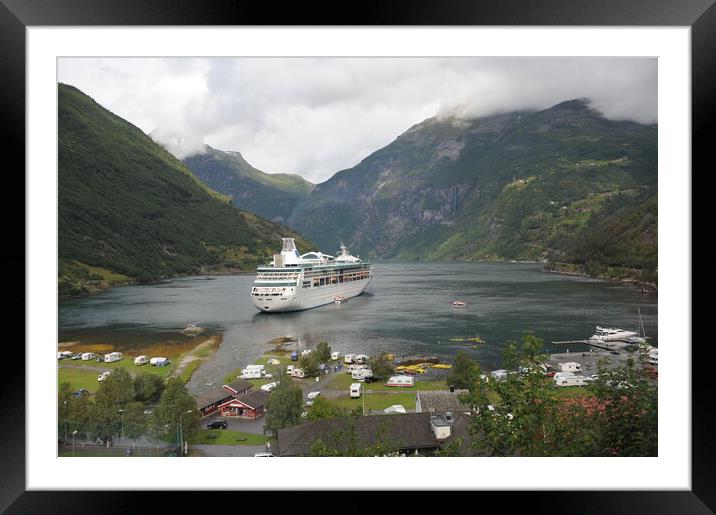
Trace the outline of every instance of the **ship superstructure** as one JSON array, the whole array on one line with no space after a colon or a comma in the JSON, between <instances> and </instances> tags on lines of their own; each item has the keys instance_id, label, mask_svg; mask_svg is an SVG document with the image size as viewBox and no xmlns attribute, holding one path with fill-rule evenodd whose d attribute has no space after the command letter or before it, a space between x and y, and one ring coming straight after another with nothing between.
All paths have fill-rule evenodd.
<instances>
[{"instance_id":1,"label":"ship superstructure","mask_svg":"<svg viewBox=\"0 0 716 515\"><path fill-rule=\"evenodd\" d=\"M257 277L252 285L251 296L253 304L261 311L272 312L299 311L335 302L336 297L350 298L361 294L372 278L373 272L372 265L351 254L341 242L339 253L336 257L316 251L300 255L293 238L282 238L283 246L280 254L274 254L273 259L268 266L257 267Z\"/></svg>"}]
</instances>

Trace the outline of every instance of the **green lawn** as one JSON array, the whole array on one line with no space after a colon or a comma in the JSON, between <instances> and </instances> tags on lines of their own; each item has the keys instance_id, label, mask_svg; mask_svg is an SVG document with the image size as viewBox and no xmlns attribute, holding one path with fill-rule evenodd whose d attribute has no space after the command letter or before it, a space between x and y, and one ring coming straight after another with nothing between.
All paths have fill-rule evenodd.
<instances>
[{"instance_id":1,"label":"green lawn","mask_svg":"<svg viewBox=\"0 0 716 515\"><path fill-rule=\"evenodd\" d=\"M89 392L94 393L98 390L100 383L96 380L100 372L93 370L89 370L78 367L74 367L70 368L58 368L58 386L66 382L70 383L72 391L75 391L85 387Z\"/></svg>"},{"instance_id":2,"label":"green lawn","mask_svg":"<svg viewBox=\"0 0 716 515\"><path fill-rule=\"evenodd\" d=\"M205 429L198 432L189 442L191 444L206 444L229 445L240 445L255 446L262 445L270 440L270 436L259 435L250 433L239 432L227 430L211 430ZM216 435L215 439L208 437L211 435ZM246 440L240 441L237 438L246 438Z\"/></svg>"},{"instance_id":3,"label":"green lawn","mask_svg":"<svg viewBox=\"0 0 716 515\"><path fill-rule=\"evenodd\" d=\"M427 381L416 378L414 387L390 387L385 385L384 382L365 383L364 388L377 391L400 391L404 390L408 391L427 390L447 390L448 386L446 381ZM350 374L343 372L337 372L329 376L330 383L325 386L327 389L342 390L348 391L351 383L358 382L352 378Z\"/></svg>"},{"instance_id":4,"label":"green lawn","mask_svg":"<svg viewBox=\"0 0 716 515\"><path fill-rule=\"evenodd\" d=\"M330 400L341 407L351 409L362 408L365 400L365 407L366 411L370 410L382 412L386 408L397 404L401 405L407 410L415 410L416 398L415 393L379 393L373 394L364 392L363 397L356 399L346 396Z\"/></svg>"},{"instance_id":5,"label":"green lawn","mask_svg":"<svg viewBox=\"0 0 716 515\"><path fill-rule=\"evenodd\" d=\"M134 357L124 356L120 361L108 363L103 362L74 360L63 360L58 363L65 367L70 367L88 370L91 366L95 369L101 368L103 370L111 370L119 367L127 369L133 375L144 373L150 373L158 375L164 378L170 375L175 363L174 359L170 365L162 367L158 367L147 364L138 366L134 364ZM101 373L101 370L95 370L95 377Z\"/></svg>"}]
</instances>

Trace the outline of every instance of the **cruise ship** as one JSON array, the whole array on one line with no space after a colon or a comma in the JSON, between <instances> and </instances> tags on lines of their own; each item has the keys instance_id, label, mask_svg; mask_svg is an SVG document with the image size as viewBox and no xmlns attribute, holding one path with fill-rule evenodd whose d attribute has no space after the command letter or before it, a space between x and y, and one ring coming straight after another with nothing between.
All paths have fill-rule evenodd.
<instances>
[{"instance_id":1,"label":"cruise ship","mask_svg":"<svg viewBox=\"0 0 716 515\"><path fill-rule=\"evenodd\" d=\"M335 257L315 251L301 255L297 249L293 238L282 238L283 246L280 254L275 254L269 265L257 268L257 275L251 290L251 299L256 308L264 312L283 312L304 310L335 302L336 298L347 299L361 294L369 283L373 275L372 265L351 254L341 242L339 255Z\"/></svg>"}]
</instances>

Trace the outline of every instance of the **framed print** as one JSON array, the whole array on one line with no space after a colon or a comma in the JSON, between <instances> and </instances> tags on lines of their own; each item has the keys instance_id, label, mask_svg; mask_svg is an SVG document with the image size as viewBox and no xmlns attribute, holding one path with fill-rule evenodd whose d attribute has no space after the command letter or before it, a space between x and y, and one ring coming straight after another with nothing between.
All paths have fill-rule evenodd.
<instances>
[{"instance_id":1,"label":"framed print","mask_svg":"<svg viewBox=\"0 0 716 515\"><path fill-rule=\"evenodd\" d=\"M692 282L709 292L714 260L703 244L709 239L707 187L692 189L692 180L707 178L707 126L714 115L714 2L600 5L587 2L524 2L485 6L463 1L366 4L351 20L319 13L321 5L272 13L244 3L126 4L4 1L1 8L6 79L2 109L5 140L24 168L25 213L26 331L24 371L12 357L2 398L8 418L0 444L5 468L0 506L12 512L51 511L58 499L71 511L132 506L125 492L84 494L109 490L399 490L524 491L524 506L580 506L584 512L703 511L714 510L713 403L708 400L708 338L692 331L710 304L693 298ZM601 411L627 422L590 429ZM278 398L293 399L286 424ZM538 430L521 422L542 416ZM540 402L523 402L525 390Z\"/></svg>"}]
</instances>

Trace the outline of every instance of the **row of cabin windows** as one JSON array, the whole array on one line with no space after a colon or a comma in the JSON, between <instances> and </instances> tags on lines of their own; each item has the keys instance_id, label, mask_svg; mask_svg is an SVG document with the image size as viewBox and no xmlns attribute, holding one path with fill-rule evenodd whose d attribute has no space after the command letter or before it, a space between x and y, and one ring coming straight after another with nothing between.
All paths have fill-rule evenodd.
<instances>
[{"instance_id":1,"label":"row of cabin windows","mask_svg":"<svg viewBox=\"0 0 716 515\"><path fill-rule=\"evenodd\" d=\"M367 272L361 273L342 276L333 276L325 278L315 278L311 281L303 281L303 288L318 287L326 285L338 284L360 280L366 280L369 276Z\"/></svg>"}]
</instances>

